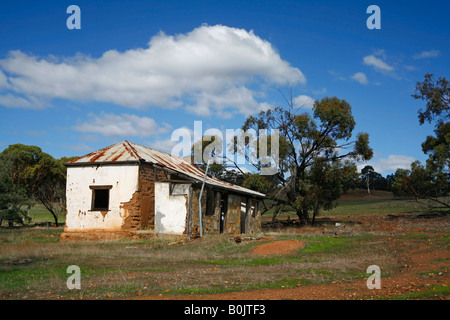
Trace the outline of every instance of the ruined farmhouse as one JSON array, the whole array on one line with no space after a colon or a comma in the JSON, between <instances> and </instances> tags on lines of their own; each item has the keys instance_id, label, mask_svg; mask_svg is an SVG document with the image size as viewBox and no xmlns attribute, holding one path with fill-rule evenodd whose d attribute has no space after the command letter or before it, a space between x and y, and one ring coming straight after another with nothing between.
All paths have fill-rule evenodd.
<instances>
[{"instance_id":1,"label":"ruined farmhouse","mask_svg":"<svg viewBox=\"0 0 450 320\"><path fill-rule=\"evenodd\" d=\"M182 158L126 141L118 143L88 154L67 163L66 208L66 219L65 230L61 237L63 240L100 238L112 239L149 235L184 235L189 238L203 234L236 233L256 234L260 232L261 220L261 202L265 195L242 187L225 182L210 176L205 177L205 172ZM201 193L203 182L205 187Z\"/></svg>"}]
</instances>

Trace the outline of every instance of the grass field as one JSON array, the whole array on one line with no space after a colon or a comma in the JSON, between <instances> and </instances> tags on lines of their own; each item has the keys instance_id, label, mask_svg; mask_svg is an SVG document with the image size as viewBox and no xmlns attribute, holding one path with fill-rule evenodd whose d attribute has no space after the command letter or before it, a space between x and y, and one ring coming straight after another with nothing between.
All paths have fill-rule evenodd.
<instances>
[{"instance_id":1,"label":"grass field","mask_svg":"<svg viewBox=\"0 0 450 320\"><path fill-rule=\"evenodd\" d=\"M412 199L395 197L391 192L386 191L372 190L370 195L364 190L357 189L345 194L336 202L334 207L330 210L325 210L320 212L319 216L325 216L348 215L353 216L377 213L385 214L406 213L413 213L422 212L427 209L422 205ZM281 211L278 215L279 218L285 218L289 216L291 218L296 218L295 212L287 210L288 211ZM270 210L265 217L272 217L272 213Z\"/></svg>"},{"instance_id":2,"label":"grass field","mask_svg":"<svg viewBox=\"0 0 450 320\"><path fill-rule=\"evenodd\" d=\"M142 294L163 294L210 293L267 288L293 287L302 284L321 283L333 280L365 276L359 268L347 266L344 270L341 264L354 260L366 250L370 244L369 237L357 237L336 239L331 237L306 237L298 236L289 238L307 242L307 249L287 257L255 257L249 254L252 247L262 242L255 242L237 245L229 236L206 237L202 240L184 244L173 244L173 240L164 240L158 239L139 242L59 243L58 237L61 230L26 229L11 231L2 230L0 237L2 244L0 251L0 292L12 293L12 298L93 298L124 297ZM82 271L82 291L69 291L65 283L69 275L65 271L69 265L79 265ZM351 254L353 258L345 257L346 262L340 262L339 254ZM387 261L389 257L382 252L378 252L379 258ZM335 262L331 265L327 262L332 256ZM278 239L287 238L279 235ZM322 255L328 256L323 260Z\"/></svg>"},{"instance_id":3,"label":"grass field","mask_svg":"<svg viewBox=\"0 0 450 320\"><path fill-rule=\"evenodd\" d=\"M355 282L363 284L367 277L366 269L369 264L382 265L382 278L391 279L404 270L404 265L412 262L402 255L418 249L439 254L412 275L419 291L392 290L377 298L386 299L429 299L448 298L450 294L447 286L449 233L447 220L422 220L418 223L408 218L391 220L382 218L398 212L414 214L418 210L407 200L396 200L385 194L366 197L354 194L343 198L337 207L327 214L353 216L365 222L358 228L350 228L350 233L330 234L319 228L310 233L301 228L287 231L268 232L259 238L247 236L248 240L236 243L233 235L213 235L187 242L178 238L159 238L137 241L59 242L62 227L6 228L0 229L0 298L7 299L118 299L143 296L176 297L180 295L221 294L267 289L286 291L325 285L331 289L337 283ZM286 255L257 256L252 253L254 248L262 244L282 240L296 240L304 243L304 247ZM66 283L70 275L66 270L72 264L81 268L81 290L69 290ZM378 213L382 223L380 228L373 228L364 215ZM40 222L51 221L40 208L35 208L34 219ZM339 293L351 294L353 285L339 289Z\"/></svg>"},{"instance_id":4,"label":"grass field","mask_svg":"<svg viewBox=\"0 0 450 320\"><path fill-rule=\"evenodd\" d=\"M47 222L54 223L54 219L52 215L43 205L39 203L35 203L31 208L28 213L29 215L32 220L31 224L38 223L43 223ZM65 220L65 216L63 213L59 213L57 217L58 217L58 223L60 224L64 224Z\"/></svg>"},{"instance_id":5,"label":"grass field","mask_svg":"<svg viewBox=\"0 0 450 320\"><path fill-rule=\"evenodd\" d=\"M390 192L384 191L372 190L369 196L366 190L357 189L349 192L341 197L336 203L335 207L330 210L322 211L319 216L349 215L354 216L375 213L382 213L386 214L399 213L407 213L422 212L425 208L412 199L397 198ZM42 204L36 203L28 213L32 220L31 224L35 223L54 222L53 216ZM295 212L287 210L281 211L278 215L279 218L296 218ZM64 214L58 214L58 222L63 224L65 220ZM264 216L265 219L272 217L272 212L268 211Z\"/></svg>"}]
</instances>

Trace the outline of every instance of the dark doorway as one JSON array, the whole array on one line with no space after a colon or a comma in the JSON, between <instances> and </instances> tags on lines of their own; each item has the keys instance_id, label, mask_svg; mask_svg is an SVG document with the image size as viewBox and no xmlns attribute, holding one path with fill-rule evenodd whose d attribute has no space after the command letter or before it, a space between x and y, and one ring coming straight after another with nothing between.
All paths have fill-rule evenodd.
<instances>
[{"instance_id":1,"label":"dark doorway","mask_svg":"<svg viewBox=\"0 0 450 320\"><path fill-rule=\"evenodd\" d=\"M226 224L226 216L227 210L228 196L227 194L223 194L221 195L220 204L219 224L219 231L220 233L224 233Z\"/></svg>"}]
</instances>

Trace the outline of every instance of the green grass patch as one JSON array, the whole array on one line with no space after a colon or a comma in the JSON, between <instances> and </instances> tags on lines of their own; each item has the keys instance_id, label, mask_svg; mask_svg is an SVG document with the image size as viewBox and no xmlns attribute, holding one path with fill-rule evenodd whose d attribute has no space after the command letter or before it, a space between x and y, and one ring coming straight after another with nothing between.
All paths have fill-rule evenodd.
<instances>
[{"instance_id":1,"label":"green grass patch","mask_svg":"<svg viewBox=\"0 0 450 320\"><path fill-rule=\"evenodd\" d=\"M271 289L290 288L298 287L296 286L301 285L306 285L313 284L313 282L306 280L297 278L289 277L284 277L280 280L275 282L270 282L254 284L236 285L214 285L207 287L194 287L178 288L162 293L165 295L175 295L188 294L196 295L213 294L244 291L253 290Z\"/></svg>"},{"instance_id":2,"label":"green grass patch","mask_svg":"<svg viewBox=\"0 0 450 320\"><path fill-rule=\"evenodd\" d=\"M392 300L418 300L433 299L448 298L450 295L450 287L445 285L441 286L437 286L429 290L418 292L414 292L398 295L394 297L383 298L383 299Z\"/></svg>"},{"instance_id":3,"label":"green grass patch","mask_svg":"<svg viewBox=\"0 0 450 320\"><path fill-rule=\"evenodd\" d=\"M353 236L352 238L348 237L339 237L326 236L320 237L316 240L309 241L306 246L302 251L303 254L328 253L334 253L341 252L347 250L351 248L352 244L356 239Z\"/></svg>"},{"instance_id":4,"label":"green grass patch","mask_svg":"<svg viewBox=\"0 0 450 320\"><path fill-rule=\"evenodd\" d=\"M17 290L25 290L31 286L37 286L48 283L50 279L62 279L67 278L66 269L55 268L46 266L41 263L34 263L32 267L28 266L6 267L0 267L0 291Z\"/></svg>"},{"instance_id":5,"label":"green grass patch","mask_svg":"<svg viewBox=\"0 0 450 320\"><path fill-rule=\"evenodd\" d=\"M335 202L335 206L329 210L324 210L320 212L320 216L337 216L341 215L350 216L354 216L378 213L387 214L424 212L424 207L415 201L407 198L396 198L391 192L375 190L372 190L370 195L368 195L366 190L357 190L349 191L349 194L343 196ZM278 214L278 218L287 218L288 216L295 219L297 217L294 210L290 210L289 208L286 208ZM266 213L264 217L271 217L273 213L273 209ZM270 200L266 201L269 205Z\"/></svg>"},{"instance_id":6,"label":"green grass patch","mask_svg":"<svg viewBox=\"0 0 450 320\"><path fill-rule=\"evenodd\" d=\"M202 260L201 262L209 265L218 266L245 267L266 266L287 263L291 262L302 263L307 261L305 259L290 257L269 257L265 258L233 258L229 259L207 260Z\"/></svg>"},{"instance_id":7,"label":"green grass patch","mask_svg":"<svg viewBox=\"0 0 450 320\"><path fill-rule=\"evenodd\" d=\"M32 219L31 224L38 223L43 223L47 222L54 223L54 218L52 214L40 203L35 203L30 209L28 212L29 217ZM62 211L57 214L58 222L59 223L65 223L65 212Z\"/></svg>"},{"instance_id":8,"label":"green grass patch","mask_svg":"<svg viewBox=\"0 0 450 320\"><path fill-rule=\"evenodd\" d=\"M33 242L38 243L54 243L59 242L61 233L63 232L63 227L53 228L48 229L39 227L37 228L12 228L14 229L4 228L0 229L0 244L8 244L21 243L25 241Z\"/></svg>"}]
</instances>

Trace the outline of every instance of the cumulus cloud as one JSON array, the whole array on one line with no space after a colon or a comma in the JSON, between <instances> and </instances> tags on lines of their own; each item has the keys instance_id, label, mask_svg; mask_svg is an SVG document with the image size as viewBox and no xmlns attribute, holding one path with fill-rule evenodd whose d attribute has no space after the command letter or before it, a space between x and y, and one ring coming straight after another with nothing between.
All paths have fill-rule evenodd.
<instances>
[{"instance_id":1,"label":"cumulus cloud","mask_svg":"<svg viewBox=\"0 0 450 320\"><path fill-rule=\"evenodd\" d=\"M45 107L45 103L42 98L39 98L35 96L30 96L26 97L18 95L8 93L6 94L0 94L0 106L4 106L12 108L16 108L37 109L41 109Z\"/></svg>"},{"instance_id":2,"label":"cumulus cloud","mask_svg":"<svg viewBox=\"0 0 450 320\"><path fill-rule=\"evenodd\" d=\"M172 153L173 149L179 142L175 141L173 141L170 139L157 139L148 144L151 148L162 151L168 153ZM184 155L177 154L177 156L182 156L180 157L188 156L190 155Z\"/></svg>"},{"instance_id":3,"label":"cumulus cloud","mask_svg":"<svg viewBox=\"0 0 450 320\"><path fill-rule=\"evenodd\" d=\"M246 115L267 109L267 103L263 102L258 102L255 98L255 92L245 87L233 87L221 92L211 92L205 91L197 94L196 104L189 105L185 108L190 112L200 116L211 116L213 111L220 117L227 119L232 117L236 113L241 113Z\"/></svg>"},{"instance_id":4,"label":"cumulus cloud","mask_svg":"<svg viewBox=\"0 0 450 320\"><path fill-rule=\"evenodd\" d=\"M6 75L0 70L0 90L5 89L9 87Z\"/></svg>"},{"instance_id":5,"label":"cumulus cloud","mask_svg":"<svg viewBox=\"0 0 450 320\"><path fill-rule=\"evenodd\" d=\"M415 59L432 58L438 57L440 55L440 51L438 50L430 50L428 51L423 51L417 54L413 55L414 60Z\"/></svg>"},{"instance_id":6,"label":"cumulus cloud","mask_svg":"<svg viewBox=\"0 0 450 320\"><path fill-rule=\"evenodd\" d=\"M389 72L395 69L379 58L374 55L368 55L370 56L365 56L363 59L363 63L366 65L373 67L376 71Z\"/></svg>"},{"instance_id":7,"label":"cumulus cloud","mask_svg":"<svg viewBox=\"0 0 450 320\"><path fill-rule=\"evenodd\" d=\"M156 135L168 132L171 128L170 125L166 124L162 127L158 125L154 119L147 117L141 117L130 114L122 114L120 115L103 113L98 116L93 114L89 114L90 121L88 122L82 123L74 127L75 130L86 133L94 133L103 135L108 137L117 136L132 136L147 137L152 135Z\"/></svg>"},{"instance_id":8,"label":"cumulus cloud","mask_svg":"<svg viewBox=\"0 0 450 320\"><path fill-rule=\"evenodd\" d=\"M300 95L293 99L293 101L295 106L298 107L304 107L302 108L312 109L314 104L314 102L315 100L309 96L305 95Z\"/></svg>"},{"instance_id":9,"label":"cumulus cloud","mask_svg":"<svg viewBox=\"0 0 450 320\"><path fill-rule=\"evenodd\" d=\"M363 72L357 72L351 76L352 79L364 85L368 84L368 80L366 76Z\"/></svg>"},{"instance_id":10,"label":"cumulus cloud","mask_svg":"<svg viewBox=\"0 0 450 320\"><path fill-rule=\"evenodd\" d=\"M368 84L368 80L366 75L362 72L357 72L350 76L345 76L338 72L334 70L328 70L328 73L335 79L341 81L356 81L360 83L361 84L366 85Z\"/></svg>"},{"instance_id":11,"label":"cumulus cloud","mask_svg":"<svg viewBox=\"0 0 450 320\"><path fill-rule=\"evenodd\" d=\"M68 148L75 151L80 152L88 152L94 150L91 147L84 143L80 143L73 145L69 145Z\"/></svg>"},{"instance_id":12,"label":"cumulus cloud","mask_svg":"<svg viewBox=\"0 0 450 320\"><path fill-rule=\"evenodd\" d=\"M251 110L261 108L257 98L263 86L273 84L282 84L305 83L306 79L302 72L282 59L271 43L258 37L254 32L220 25L212 26L203 25L185 34L169 35L163 33L153 36L145 48L132 49L122 52L110 49L97 59L80 53L72 57L56 58L41 58L18 51L11 51L4 59L0 60L0 104L9 107L31 107L37 103L39 107L50 104L53 99L65 99L78 102L93 101L113 103L124 107L143 108L149 107L172 108L184 106L194 113L202 114L220 111L226 115L234 112L247 113Z\"/></svg>"},{"instance_id":13,"label":"cumulus cloud","mask_svg":"<svg viewBox=\"0 0 450 320\"><path fill-rule=\"evenodd\" d=\"M397 169L401 168L402 169L410 169L411 163L415 161L413 157L401 155L390 155L386 158L381 158L375 161L371 161L368 163L358 165L358 170L361 171L361 169L367 165L369 165L373 167L375 171L381 174L389 172L393 172Z\"/></svg>"}]
</instances>

